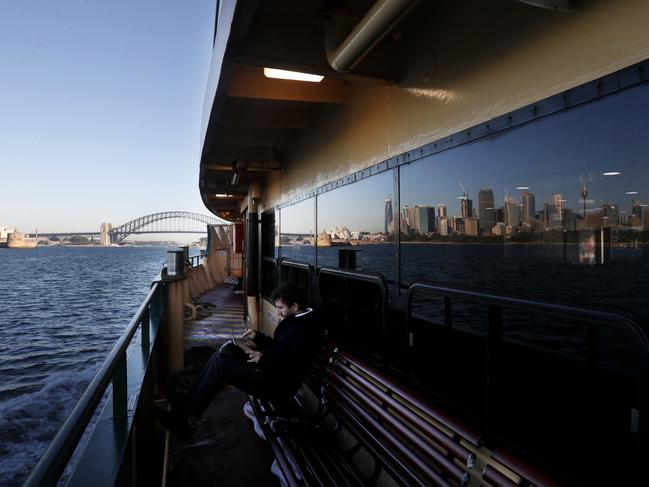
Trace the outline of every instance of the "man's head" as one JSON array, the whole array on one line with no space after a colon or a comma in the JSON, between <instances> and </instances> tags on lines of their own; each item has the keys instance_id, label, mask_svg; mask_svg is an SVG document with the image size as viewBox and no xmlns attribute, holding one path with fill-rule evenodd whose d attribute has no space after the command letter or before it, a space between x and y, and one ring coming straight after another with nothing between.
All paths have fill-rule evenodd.
<instances>
[{"instance_id":1,"label":"man's head","mask_svg":"<svg viewBox=\"0 0 649 487\"><path fill-rule=\"evenodd\" d=\"M306 306L306 298L304 293L301 288L291 283L284 283L272 292L271 298L274 302L278 313L281 318L297 314L303 310Z\"/></svg>"}]
</instances>

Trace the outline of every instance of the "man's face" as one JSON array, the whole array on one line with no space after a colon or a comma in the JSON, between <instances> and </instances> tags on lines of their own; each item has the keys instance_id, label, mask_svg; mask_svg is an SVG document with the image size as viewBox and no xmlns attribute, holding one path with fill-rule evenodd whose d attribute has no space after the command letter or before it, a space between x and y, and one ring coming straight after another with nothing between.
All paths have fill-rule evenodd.
<instances>
[{"instance_id":1,"label":"man's face","mask_svg":"<svg viewBox=\"0 0 649 487\"><path fill-rule=\"evenodd\" d=\"M287 317L295 314L299 310L297 303L292 304L294 305L288 306L283 300L279 299L274 302L279 316L283 319Z\"/></svg>"}]
</instances>

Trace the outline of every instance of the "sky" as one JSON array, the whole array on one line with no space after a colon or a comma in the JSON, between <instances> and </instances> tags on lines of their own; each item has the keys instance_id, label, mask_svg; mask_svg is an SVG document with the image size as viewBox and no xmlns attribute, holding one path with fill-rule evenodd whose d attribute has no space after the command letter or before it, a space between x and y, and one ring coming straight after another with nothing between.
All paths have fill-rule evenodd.
<instances>
[{"instance_id":1,"label":"sky","mask_svg":"<svg viewBox=\"0 0 649 487\"><path fill-rule=\"evenodd\" d=\"M201 116L212 51L215 0L171 1L25 0L0 2L0 226L16 227L23 232L98 231L102 221L119 225L143 215L162 211L181 210L209 215L201 200L198 188Z\"/></svg>"}]
</instances>

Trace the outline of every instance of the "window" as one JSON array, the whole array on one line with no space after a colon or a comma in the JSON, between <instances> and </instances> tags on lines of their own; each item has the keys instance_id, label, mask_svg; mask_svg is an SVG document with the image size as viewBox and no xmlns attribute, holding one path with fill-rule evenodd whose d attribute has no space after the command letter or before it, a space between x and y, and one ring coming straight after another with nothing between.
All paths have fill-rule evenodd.
<instances>
[{"instance_id":1,"label":"window","mask_svg":"<svg viewBox=\"0 0 649 487\"><path fill-rule=\"evenodd\" d=\"M307 263L315 266L315 236L314 232L315 226L315 198L310 198L292 205L281 208L280 213L280 250L279 254L283 258L293 261Z\"/></svg>"},{"instance_id":2,"label":"window","mask_svg":"<svg viewBox=\"0 0 649 487\"><path fill-rule=\"evenodd\" d=\"M356 253L356 265L358 270L374 273L380 273L388 281L394 280L395 252L395 225L393 195L393 172L385 172L323 194L318 197L318 267L328 266L339 267L339 255L341 250Z\"/></svg>"}]
</instances>

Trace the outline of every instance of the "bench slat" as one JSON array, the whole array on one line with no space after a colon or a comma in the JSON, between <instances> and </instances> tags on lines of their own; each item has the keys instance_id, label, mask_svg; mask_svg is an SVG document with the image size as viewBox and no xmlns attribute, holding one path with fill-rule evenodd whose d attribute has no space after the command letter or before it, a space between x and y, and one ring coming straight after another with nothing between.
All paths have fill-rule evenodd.
<instances>
[{"instance_id":1,"label":"bench slat","mask_svg":"<svg viewBox=\"0 0 649 487\"><path fill-rule=\"evenodd\" d=\"M494 459L515 473L524 478L533 484L538 487L557 487L559 484L552 480L542 473L528 465L524 464L523 462L504 450L496 449L492 454L492 458Z\"/></svg>"},{"instance_id":2,"label":"bench slat","mask_svg":"<svg viewBox=\"0 0 649 487\"><path fill-rule=\"evenodd\" d=\"M367 390L392 409L402 417L405 418L415 432L426 435L445 450L451 453L461 462L466 465L470 464L473 458L472 453L446 434L438 429L431 423L427 421L390 395L372 383L368 381L361 375L353 369L347 368L341 374L347 374L362 385ZM338 373L339 366L333 370ZM402 419L397 415L398 420Z\"/></svg>"},{"instance_id":3,"label":"bench slat","mask_svg":"<svg viewBox=\"0 0 649 487\"><path fill-rule=\"evenodd\" d=\"M367 444L371 444L374 448L374 454L383 460L386 466L390 466L394 473L399 472L399 476L408 476L412 480L405 485L410 485L414 482L423 485L448 485L448 481L443 478L440 474L431 468L429 464L421 459L403 445L388 435L382 434L382 442L378 439L376 433L384 431L383 427L356 402L347 395L335 390L336 401L332 402L332 406L339 410L340 418L348 428L356 431L364 440ZM363 422L359 422L349 418L362 418ZM453 477L460 481L461 474ZM339 404L345 406L345 409L338 408ZM417 476L413 470L419 474Z\"/></svg>"},{"instance_id":4,"label":"bench slat","mask_svg":"<svg viewBox=\"0 0 649 487\"><path fill-rule=\"evenodd\" d=\"M421 486L436 485L443 486L448 485L448 482L435 472L430 470L431 479L423 481L417 476L413 474L412 468L406 465L381 443L377 441L369 430L364 424L358 423L351 423L341 420L347 429L358 438L363 440L364 446L373 456L386 458L387 456L392 461L385 464L385 468L394 479L398 483L403 486ZM348 417L358 414L357 406L347 400L342 399L341 401L337 401L333 404L332 411L344 417Z\"/></svg>"},{"instance_id":5,"label":"bench slat","mask_svg":"<svg viewBox=\"0 0 649 487\"><path fill-rule=\"evenodd\" d=\"M393 418L385 414L385 410L364 396L340 383L340 376L334 372L331 380L341 387L337 392L342 396L353 398L364 407L364 411L371 411L384 422L389 424L401 437L405 437L420 453L424 452L428 458L426 459L443 470L447 475L462 484L465 472L410 430L406 428ZM427 463L395 436L393 432L386 429L384 424L368 415L377 434L381 436L384 441L396 449L416 467ZM429 469L427 467L422 473L428 473Z\"/></svg>"},{"instance_id":6,"label":"bench slat","mask_svg":"<svg viewBox=\"0 0 649 487\"><path fill-rule=\"evenodd\" d=\"M488 482L492 487L518 487L518 484L502 474L489 465L487 465L483 471L482 478Z\"/></svg>"},{"instance_id":7,"label":"bench slat","mask_svg":"<svg viewBox=\"0 0 649 487\"><path fill-rule=\"evenodd\" d=\"M480 447L482 443L482 436L474 430L463 424L449 415L435 408L417 394L407 389L393 380L385 376L372 367L356 359L345 352L341 352L338 361L343 360L358 368L378 382L383 384L394 393L404 398L432 418L452 431L456 432L476 447Z\"/></svg>"}]
</instances>

